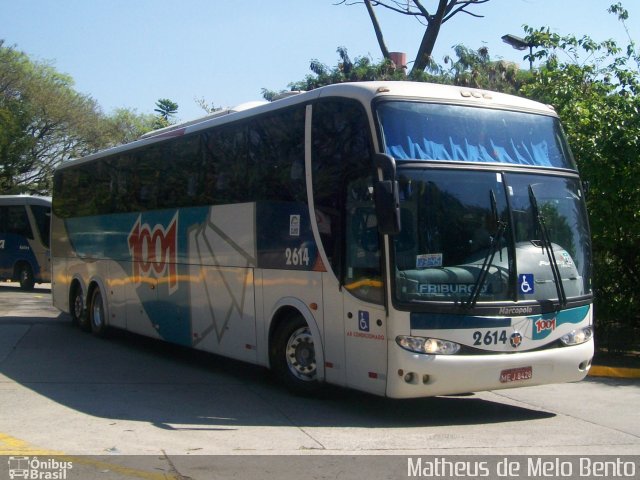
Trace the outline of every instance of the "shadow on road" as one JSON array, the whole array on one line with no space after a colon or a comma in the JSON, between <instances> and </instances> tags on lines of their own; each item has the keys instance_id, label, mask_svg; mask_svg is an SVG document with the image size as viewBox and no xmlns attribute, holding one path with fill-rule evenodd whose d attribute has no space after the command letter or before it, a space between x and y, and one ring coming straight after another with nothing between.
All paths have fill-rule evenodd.
<instances>
[{"instance_id":1,"label":"shadow on road","mask_svg":"<svg viewBox=\"0 0 640 480\"><path fill-rule=\"evenodd\" d=\"M274 382L266 369L115 330L107 339L98 338L74 328L66 315L62 314L57 318L49 319L5 318L0 324L0 334L5 340L13 338L14 343L10 350L0 353L0 374L64 406L97 417L148 422L164 429L232 430L244 426L284 426L386 428L484 424L536 420L554 417L552 413L487 400L474 395L405 400L392 400L329 386L320 398L302 398L294 396Z\"/></svg>"},{"instance_id":2,"label":"shadow on road","mask_svg":"<svg viewBox=\"0 0 640 480\"><path fill-rule=\"evenodd\" d=\"M4 318L0 326L5 339L15 336L15 343L8 352L0 353L0 373L28 388L60 404L92 416L148 422L164 429L234 429L245 425L264 426L364 427L371 428L442 426L447 425L468 425L535 420L553 417L551 413L486 400L473 395L461 397L442 397L408 400L392 400L329 386L320 398L301 398L292 395L275 383L266 369L123 332L112 332L107 339L97 338L74 328L66 315L61 314L57 319Z\"/></svg>"}]
</instances>

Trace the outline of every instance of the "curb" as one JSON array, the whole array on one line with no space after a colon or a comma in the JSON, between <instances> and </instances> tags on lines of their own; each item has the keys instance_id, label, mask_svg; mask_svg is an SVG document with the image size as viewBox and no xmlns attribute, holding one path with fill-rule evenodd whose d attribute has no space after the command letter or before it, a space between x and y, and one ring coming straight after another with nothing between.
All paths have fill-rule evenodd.
<instances>
[{"instance_id":1,"label":"curb","mask_svg":"<svg viewBox=\"0 0 640 480\"><path fill-rule=\"evenodd\" d=\"M616 367L610 367L604 366L592 365L588 374L588 376L595 377L623 378L628 379L640 379L640 369L636 368Z\"/></svg>"}]
</instances>

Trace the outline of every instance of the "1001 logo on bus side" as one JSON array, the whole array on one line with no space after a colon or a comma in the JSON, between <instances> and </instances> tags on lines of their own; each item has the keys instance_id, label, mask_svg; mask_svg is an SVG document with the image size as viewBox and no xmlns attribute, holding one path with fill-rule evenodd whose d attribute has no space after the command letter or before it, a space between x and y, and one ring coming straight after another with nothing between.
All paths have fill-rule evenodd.
<instances>
[{"instance_id":1,"label":"1001 logo on bus side","mask_svg":"<svg viewBox=\"0 0 640 480\"><path fill-rule=\"evenodd\" d=\"M167 277L169 290L176 289L178 280L177 269L177 213L173 218L168 227L157 224L152 229L147 223L143 224L139 215L128 237L128 244L133 263L133 278L136 283L141 283L142 277L148 277L153 272L157 278Z\"/></svg>"}]
</instances>

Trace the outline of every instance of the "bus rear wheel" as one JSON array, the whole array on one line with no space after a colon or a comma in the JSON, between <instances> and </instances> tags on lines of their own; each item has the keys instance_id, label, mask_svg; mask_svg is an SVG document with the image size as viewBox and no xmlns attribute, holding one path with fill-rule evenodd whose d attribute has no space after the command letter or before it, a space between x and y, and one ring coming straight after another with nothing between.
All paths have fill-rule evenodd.
<instances>
[{"instance_id":1,"label":"bus rear wheel","mask_svg":"<svg viewBox=\"0 0 640 480\"><path fill-rule=\"evenodd\" d=\"M30 265L26 263L21 263L18 267L18 279L20 286L22 290L30 291L34 288L35 282L34 278L33 271Z\"/></svg>"},{"instance_id":2,"label":"bus rear wheel","mask_svg":"<svg viewBox=\"0 0 640 480\"><path fill-rule=\"evenodd\" d=\"M314 340L310 330L302 315L297 315L279 326L273 337L271 352L271 366L277 378L288 388L295 393L306 395L317 392L321 387L317 379L317 369Z\"/></svg>"},{"instance_id":3,"label":"bus rear wheel","mask_svg":"<svg viewBox=\"0 0 640 480\"><path fill-rule=\"evenodd\" d=\"M98 336L104 336L106 332L107 328L104 303L100 288L95 287L91 295L91 299L89 313L90 326L92 333Z\"/></svg>"},{"instance_id":4,"label":"bus rear wheel","mask_svg":"<svg viewBox=\"0 0 640 480\"><path fill-rule=\"evenodd\" d=\"M90 325L86 309L85 308L84 297L82 289L78 284L73 290L70 300L70 310L73 324L78 326L82 331L90 331Z\"/></svg>"}]
</instances>

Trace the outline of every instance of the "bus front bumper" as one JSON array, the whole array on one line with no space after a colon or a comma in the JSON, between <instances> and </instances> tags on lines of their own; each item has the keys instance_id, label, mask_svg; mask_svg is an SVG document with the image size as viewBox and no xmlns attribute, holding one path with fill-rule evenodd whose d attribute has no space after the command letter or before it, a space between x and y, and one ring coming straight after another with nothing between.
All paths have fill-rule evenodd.
<instances>
[{"instance_id":1,"label":"bus front bumper","mask_svg":"<svg viewBox=\"0 0 640 480\"><path fill-rule=\"evenodd\" d=\"M393 398L412 398L465 393L555 383L571 382L582 380L589 371L594 352L594 344L592 340L579 345L513 354L459 355L438 355L416 354L404 350L393 341L389 341L389 370L387 376L387 396Z\"/></svg>"}]
</instances>

